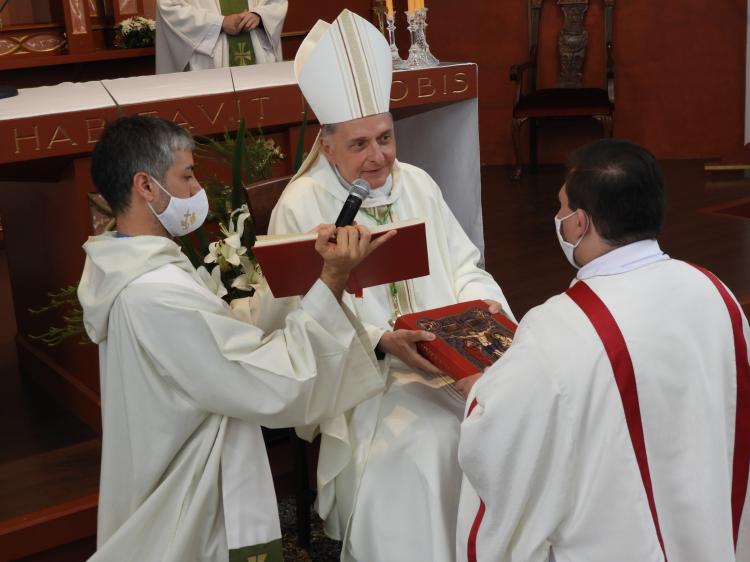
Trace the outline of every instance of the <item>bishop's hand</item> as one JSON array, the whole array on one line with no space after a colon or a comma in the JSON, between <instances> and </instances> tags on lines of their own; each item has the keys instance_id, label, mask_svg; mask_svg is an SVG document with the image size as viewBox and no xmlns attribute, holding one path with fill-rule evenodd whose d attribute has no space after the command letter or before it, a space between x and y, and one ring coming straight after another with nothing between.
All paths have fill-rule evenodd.
<instances>
[{"instance_id":1,"label":"bishop's hand","mask_svg":"<svg viewBox=\"0 0 750 562\"><path fill-rule=\"evenodd\" d=\"M371 234L369 230L361 225L341 227L337 228L333 225L321 225L316 228L318 235L315 245L316 251L323 257L324 263L320 277L323 282L328 286L339 301L347 282L350 272L373 251L384 244L396 235L396 230L389 231L375 240L371 240Z\"/></svg>"}]
</instances>

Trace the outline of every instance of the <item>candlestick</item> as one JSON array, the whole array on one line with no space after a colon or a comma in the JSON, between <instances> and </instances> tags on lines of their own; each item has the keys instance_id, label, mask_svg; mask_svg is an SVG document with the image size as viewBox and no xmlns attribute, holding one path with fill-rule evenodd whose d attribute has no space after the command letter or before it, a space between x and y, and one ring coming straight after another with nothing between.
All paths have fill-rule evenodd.
<instances>
[{"instance_id":1,"label":"candlestick","mask_svg":"<svg viewBox=\"0 0 750 562\"><path fill-rule=\"evenodd\" d=\"M412 13L407 12L408 31L410 32L411 44L409 51L409 55L405 63L408 68L419 68L437 66L439 63L438 59L431 54L426 39L425 29L427 25L426 20L426 16L427 8L417 9Z\"/></svg>"},{"instance_id":2,"label":"candlestick","mask_svg":"<svg viewBox=\"0 0 750 562\"><path fill-rule=\"evenodd\" d=\"M418 34L417 39L421 46L423 54L425 66L435 66L439 65L439 61L430 51L430 49L426 39L426 30L427 24L426 20L427 16L427 9L424 5L424 0L417 0L421 3L421 7L416 11L417 17L420 21L417 32Z\"/></svg>"},{"instance_id":3,"label":"candlestick","mask_svg":"<svg viewBox=\"0 0 750 562\"><path fill-rule=\"evenodd\" d=\"M395 41L395 16L393 12L386 15L386 24L388 32L389 43L392 57L392 66L393 70L407 68L406 64L399 54Z\"/></svg>"}]
</instances>

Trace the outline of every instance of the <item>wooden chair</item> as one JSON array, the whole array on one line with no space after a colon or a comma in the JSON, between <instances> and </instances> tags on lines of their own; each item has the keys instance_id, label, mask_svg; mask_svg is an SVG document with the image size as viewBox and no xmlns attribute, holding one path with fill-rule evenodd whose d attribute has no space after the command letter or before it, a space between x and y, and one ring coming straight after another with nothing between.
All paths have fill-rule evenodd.
<instances>
[{"instance_id":1,"label":"wooden chair","mask_svg":"<svg viewBox=\"0 0 750 562\"><path fill-rule=\"evenodd\" d=\"M537 83L539 30L544 0L529 0L529 26L530 38L529 57L525 62L511 67L509 78L517 84L513 107L512 136L516 159L513 179L519 179L522 172L521 130L524 123L529 122L530 155L532 166L537 164L537 120L552 118L594 118L601 123L604 136L611 137L614 99L613 18L615 0L603 0L604 10L604 47L606 55L605 75L602 87L583 87L582 80L587 43L587 32L583 25L590 0L556 0L564 15L564 24L558 35L557 47L559 64L557 84L552 88L537 89Z\"/></svg>"},{"instance_id":2,"label":"wooden chair","mask_svg":"<svg viewBox=\"0 0 750 562\"><path fill-rule=\"evenodd\" d=\"M306 548L310 546L311 507L314 497L314 493L309 484L308 453L308 443L297 437L293 429L273 429L263 428L264 437L268 446L278 443L289 442L292 449L295 487L296 519L298 543L301 547ZM267 234L271 213L285 187L289 182L292 176L285 176L255 183L247 186L245 190L247 202L253 214L256 235Z\"/></svg>"},{"instance_id":3,"label":"wooden chair","mask_svg":"<svg viewBox=\"0 0 750 562\"><path fill-rule=\"evenodd\" d=\"M246 198L253 215L256 234L266 234L268 229L271 214L273 209L281 195L284 189L291 179L291 175L258 182L249 185L245 187Z\"/></svg>"}]
</instances>

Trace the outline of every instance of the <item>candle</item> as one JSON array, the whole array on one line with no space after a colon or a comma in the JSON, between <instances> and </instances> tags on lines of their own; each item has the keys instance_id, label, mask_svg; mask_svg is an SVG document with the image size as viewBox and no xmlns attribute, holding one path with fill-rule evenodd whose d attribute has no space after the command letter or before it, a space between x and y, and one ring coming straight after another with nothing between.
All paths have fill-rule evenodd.
<instances>
[{"instance_id":1,"label":"candle","mask_svg":"<svg viewBox=\"0 0 750 562\"><path fill-rule=\"evenodd\" d=\"M385 5L386 3L386 8L387 14L390 18L394 15L393 0L386 0Z\"/></svg>"}]
</instances>

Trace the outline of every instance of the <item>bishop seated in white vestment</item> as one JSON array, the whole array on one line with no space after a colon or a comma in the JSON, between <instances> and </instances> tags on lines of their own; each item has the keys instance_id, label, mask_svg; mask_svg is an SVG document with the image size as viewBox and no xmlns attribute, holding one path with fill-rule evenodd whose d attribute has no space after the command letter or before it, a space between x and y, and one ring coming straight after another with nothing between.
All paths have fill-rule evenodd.
<instances>
[{"instance_id":1,"label":"bishop seated in white vestment","mask_svg":"<svg viewBox=\"0 0 750 562\"><path fill-rule=\"evenodd\" d=\"M663 222L664 192L662 176L655 158L645 149L624 141L602 140L581 149L571 159L554 226L565 255L578 272L569 290L533 309L522 319L510 350L478 379L469 397L467 419L462 423L459 458L464 474L457 546L458 560L493 562L579 562L747 562L750 558L750 517L746 499L750 456L750 329L734 296L712 272L665 255L656 240Z\"/></svg>"},{"instance_id":2,"label":"bishop seated in white vestment","mask_svg":"<svg viewBox=\"0 0 750 562\"><path fill-rule=\"evenodd\" d=\"M431 337L426 331L392 330L392 322L399 315L475 299L488 299L493 309L512 314L499 286L490 275L478 267L480 255L446 204L437 185L424 170L396 160L396 142L389 107L392 71L390 50L383 36L369 23L345 9L332 25L319 21L302 44L295 59L295 74L306 99L324 127L307 160L283 193L270 219L269 233L304 232L322 221L334 220L347 198L350 184L357 178L368 181L373 195L363 202L355 220L366 227L418 217L425 218L430 276L364 289L361 299L347 294L343 299L366 328L371 348L381 353L380 368L387 378L386 390L343 415L297 431L308 440L322 433L317 475L318 490L317 509L330 536L344 541L341 559L365 562L424 561L453 561L461 473L457 461L458 432L465 401L448 380L416 352L416 342ZM266 287L254 296L254 320L268 330L280 326L286 314L300 307L299 299L273 299ZM342 53L352 65L335 64Z\"/></svg>"},{"instance_id":3,"label":"bishop seated in white vestment","mask_svg":"<svg viewBox=\"0 0 750 562\"><path fill-rule=\"evenodd\" d=\"M165 73L277 62L282 60L281 34L288 7L288 0L157 0L157 22L155 48L157 74Z\"/></svg>"},{"instance_id":4,"label":"bishop seated in white vestment","mask_svg":"<svg viewBox=\"0 0 750 562\"><path fill-rule=\"evenodd\" d=\"M91 561L148 562L282 560L281 535L273 483L260 426L281 427L310 423L343 413L384 388L364 327L340 300L350 270L381 242L371 242L365 227L338 228L335 245L327 240L334 227L322 225L315 248L325 259L321 277L278 331L267 333L233 316L227 304L210 290L172 237L184 235L199 227L208 213L208 199L193 174L193 140L175 123L147 117L122 117L108 126L93 152L92 179L115 213L118 231L90 238L84 246L87 258L78 293L88 336L99 345L103 439L96 553Z\"/></svg>"}]
</instances>

